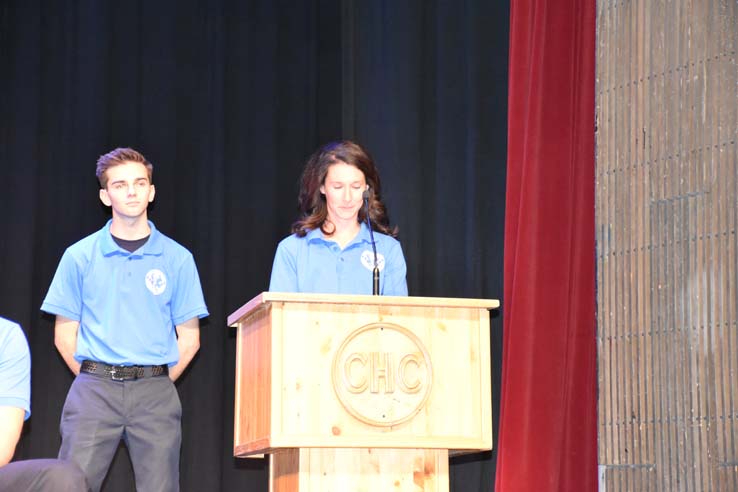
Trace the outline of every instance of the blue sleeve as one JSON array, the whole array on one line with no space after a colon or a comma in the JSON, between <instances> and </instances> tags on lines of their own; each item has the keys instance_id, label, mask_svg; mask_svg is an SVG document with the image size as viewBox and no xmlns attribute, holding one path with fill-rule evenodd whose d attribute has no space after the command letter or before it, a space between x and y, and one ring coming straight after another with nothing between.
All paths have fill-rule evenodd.
<instances>
[{"instance_id":1,"label":"blue sleeve","mask_svg":"<svg viewBox=\"0 0 738 492\"><path fill-rule=\"evenodd\" d=\"M270 280L269 291L274 292L298 292L296 261L296 254L289 246L289 237L278 244L275 255Z\"/></svg>"},{"instance_id":2,"label":"blue sleeve","mask_svg":"<svg viewBox=\"0 0 738 492\"><path fill-rule=\"evenodd\" d=\"M195 317L202 318L209 315L205 302L199 276L194 259L190 253L188 252L177 273L177 279L174 292L172 299L172 321L175 326Z\"/></svg>"},{"instance_id":3,"label":"blue sleeve","mask_svg":"<svg viewBox=\"0 0 738 492\"><path fill-rule=\"evenodd\" d=\"M382 295L393 296L408 296L408 291L406 277L406 264L400 243L394 240L389 242L390 243L385 262L384 274L382 290Z\"/></svg>"},{"instance_id":4,"label":"blue sleeve","mask_svg":"<svg viewBox=\"0 0 738 492\"><path fill-rule=\"evenodd\" d=\"M25 336L19 325L0 320L0 329L7 334L0 338L0 406L9 406L24 409L26 420L30 415L30 382L31 366L30 353Z\"/></svg>"},{"instance_id":5,"label":"blue sleeve","mask_svg":"<svg viewBox=\"0 0 738 492\"><path fill-rule=\"evenodd\" d=\"M82 274L79 264L72 253L67 248L61 259L58 267L42 305L41 310L48 313L56 315L60 315L75 321L81 321L82 305Z\"/></svg>"}]
</instances>

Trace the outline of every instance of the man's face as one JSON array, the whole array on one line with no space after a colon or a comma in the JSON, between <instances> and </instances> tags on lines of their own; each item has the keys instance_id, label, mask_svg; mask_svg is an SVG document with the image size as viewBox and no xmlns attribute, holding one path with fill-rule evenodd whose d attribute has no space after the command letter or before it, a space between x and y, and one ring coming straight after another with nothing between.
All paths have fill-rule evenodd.
<instances>
[{"instance_id":1,"label":"man's face","mask_svg":"<svg viewBox=\"0 0 738 492\"><path fill-rule=\"evenodd\" d=\"M112 207L113 216L132 219L140 217L145 214L149 203L154 200L155 188L150 182L147 169L142 163L128 161L122 164L108 168L106 174L108 179L106 188L100 190L100 199L107 206Z\"/></svg>"}]
</instances>

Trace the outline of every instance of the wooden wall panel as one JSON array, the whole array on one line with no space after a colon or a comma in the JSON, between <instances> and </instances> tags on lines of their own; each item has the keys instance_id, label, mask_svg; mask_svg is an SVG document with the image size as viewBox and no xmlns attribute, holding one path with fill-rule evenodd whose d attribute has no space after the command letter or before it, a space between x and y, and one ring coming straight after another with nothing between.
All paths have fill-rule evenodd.
<instances>
[{"instance_id":1,"label":"wooden wall panel","mask_svg":"<svg viewBox=\"0 0 738 492\"><path fill-rule=\"evenodd\" d=\"M597 4L596 185L600 490L613 491L738 491L738 239L736 235L738 200L738 66L735 59L738 42L738 0L599 1Z\"/></svg>"}]
</instances>

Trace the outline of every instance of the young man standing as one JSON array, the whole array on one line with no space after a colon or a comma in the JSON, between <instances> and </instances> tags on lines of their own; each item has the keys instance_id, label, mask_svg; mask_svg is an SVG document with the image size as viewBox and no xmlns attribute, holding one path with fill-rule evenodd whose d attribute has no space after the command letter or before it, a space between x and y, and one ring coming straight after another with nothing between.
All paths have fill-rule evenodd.
<instances>
[{"instance_id":1,"label":"young man standing","mask_svg":"<svg viewBox=\"0 0 738 492\"><path fill-rule=\"evenodd\" d=\"M55 315L55 346L76 377L68 393L61 419L62 444L58 457L76 462L85 473L92 491L99 490L121 438L126 443L133 466L137 490L145 491L179 491L179 458L181 439L181 404L173 383L182 373L199 349L199 319L208 315L195 263L189 251L157 230L147 216L147 205L154 200L155 190L152 180L153 166L138 152L129 148L118 148L99 158L96 173L100 184L99 199L112 209L112 218L102 229L74 244L65 251L41 309Z\"/></svg>"}]
</instances>

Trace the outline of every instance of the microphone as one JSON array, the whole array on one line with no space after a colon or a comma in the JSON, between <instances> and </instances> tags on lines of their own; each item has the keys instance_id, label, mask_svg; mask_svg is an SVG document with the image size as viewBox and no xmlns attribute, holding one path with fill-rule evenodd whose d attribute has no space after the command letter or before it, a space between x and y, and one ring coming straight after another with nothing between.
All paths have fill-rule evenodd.
<instances>
[{"instance_id":1,"label":"microphone","mask_svg":"<svg viewBox=\"0 0 738 492\"><path fill-rule=\"evenodd\" d=\"M367 186L367 188L362 195L364 201L365 213L365 218L367 226L369 229L373 253L374 264L373 275L373 295L379 295L380 287L380 279L377 256L376 247L374 238L372 225L370 220L369 207L369 203L370 186Z\"/></svg>"}]
</instances>

